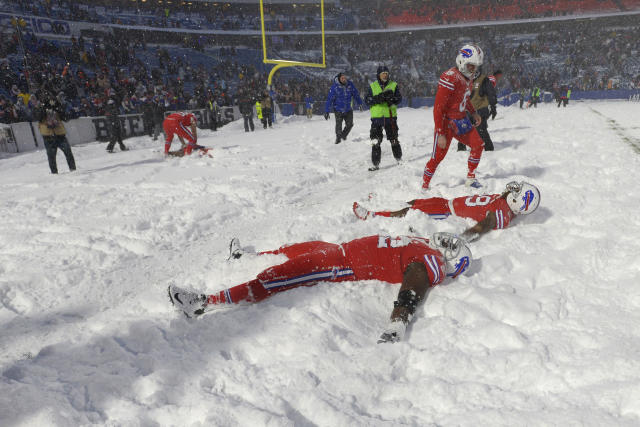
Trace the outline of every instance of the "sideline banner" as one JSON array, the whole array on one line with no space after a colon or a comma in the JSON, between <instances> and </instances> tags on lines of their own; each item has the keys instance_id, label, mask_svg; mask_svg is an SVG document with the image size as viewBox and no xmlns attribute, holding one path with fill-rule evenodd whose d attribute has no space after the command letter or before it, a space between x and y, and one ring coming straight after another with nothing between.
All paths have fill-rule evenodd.
<instances>
[{"instance_id":1,"label":"sideline banner","mask_svg":"<svg viewBox=\"0 0 640 427\"><path fill-rule=\"evenodd\" d=\"M6 152L19 152L32 151L45 146L42 137L39 131L38 122L23 122L7 125L5 132L12 137L0 138L0 142L4 141L1 151ZM83 117L64 122L67 138L71 146L90 142L108 140L108 131L106 117L101 116L97 117ZM142 114L131 114L119 116L123 130L123 139L131 137L144 135L144 123ZM238 107L219 107L218 127L241 118ZM210 128L211 118L206 109L199 109L195 110L179 110L193 112L196 116L199 128ZM175 111L169 111L167 115Z\"/></svg>"},{"instance_id":2,"label":"sideline banner","mask_svg":"<svg viewBox=\"0 0 640 427\"><path fill-rule=\"evenodd\" d=\"M72 21L59 20L40 16L0 13L0 28L10 29L13 28L12 23L12 18L21 19L25 22L23 32L32 32L37 35L41 36L64 37L70 38L73 34L79 37L81 30L98 29L107 30L103 25L95 23Z\"/></svg>"},{"instance_id":3,"label":"sideline banner","mask_svg":"<svg viewBox=\"0 0 640 427\"><path fill-rule=\"evenodd\" d=\"M118 116L123 130L123 139L135 136L140 136L144 135L144 128L145 130L143 115L139 114L122 115ZM109 136L106 117L102 116L88 118L93 124L95 131L94 140L103 141L107 141ZM197 109L195 110L186 110L166 111L165 116L175 112L182 111L191 112L196 116L198 128L210 128L211 122L211 116L207 109ZM233 121L239 119L240 115L238 107L220 107L218 121L220 126Z\"/></svg>"}]
</instances>

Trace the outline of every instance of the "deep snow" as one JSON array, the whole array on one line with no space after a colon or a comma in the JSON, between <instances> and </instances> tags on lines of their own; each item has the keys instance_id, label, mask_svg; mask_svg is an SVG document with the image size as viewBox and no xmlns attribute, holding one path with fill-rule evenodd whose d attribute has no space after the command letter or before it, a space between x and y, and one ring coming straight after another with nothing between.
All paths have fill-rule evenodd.
<instances>
[{"instance_id":1,"label":"deep snow","mask_svg":"<svg viewBox=\"0 0 640 427\"><path fill-rule=\"evenodd\" d=\"M428 194L420 190L422 172L432 143L432 109L400 109L399 126L405 161L397 167L385 141L381 171L369 173L368 113L355 113L355 127L347 142L334 145L333 119L279 118L273 129L245 133L238 121L214 133L205 130L199 142L213 147L214 158L162 159L161 144L144 137L126 140L132 151L108 155L101 142L73 147L78 170L69 174L63 155L58 155L59 176L49 175L44 150L0 158L0 425L69 426L88 425L346 426L447 425L594 425L636 426L640 424L640 216L640 161L635 144L640 146L639 103L618 102L571 103L566 109L543 103L538 109L499 108L498 119L489 123L497 151L485 153L477 172L485 193L500 192L511 179L526 179L541 188L542 204L534 214L516 219L508 230L493 231L471 245L475 261L469 275L434 288L416 315L404 342L382 346L375 343L387 322L398 287L374 281L319 285L285 292L258 304L213 313L191 322L171 307L165 291L170 282L210 293L247 280L281 258L268 256L226 261L228 240L237 235L243 244L264 251L288 243L317 239L338 243L371 234L407 234L410 226L427 236L435 231L460 232L473 222L458 218L436 221L414 211L403 219L356 220L350 208L354 200L372 208L401 208L406 200L431 196L457 197L471 192L464 185L467 153L451 151L436 173Z\"/></svg>"}]
</instances>

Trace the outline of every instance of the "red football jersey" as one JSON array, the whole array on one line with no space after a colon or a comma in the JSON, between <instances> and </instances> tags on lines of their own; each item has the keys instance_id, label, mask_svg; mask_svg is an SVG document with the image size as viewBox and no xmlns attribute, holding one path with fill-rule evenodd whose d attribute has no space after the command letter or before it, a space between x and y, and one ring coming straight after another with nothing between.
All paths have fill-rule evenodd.
<instances>
[{"instance_id":1,"label":"red football jersey","mask_svg":"<svg viewBox=\"0 0 640 427\"><path fill-rule=\"evenodd\" d=\"M192 113L176 112L178 113L173 113L167 116L165 120L171 120L181 124L184 126L189 126L192 124L197 122L196 116Z\"/></svg>"},{"instance_id":2,"label":"red football jersey","mask_svg":"<svg viewBox=\"0 0 640 427\"><path fill-rule=\"evenodd\" d=\"M460 217L470 218L478 222L482 221L486 217L488 212L493 211L496 216L496 225L493 229L502 229L507 227L514 215L512 211L509 207L506 200L499 194L491 195L477 195L465 197L459 197L450 201L450 208L453 214Z\"/></svg>"},{"instance_id":3,"label":"red football jersey","mask_svg":"<svg viewBox=\"0 0 640 427\"><path fill-rule=\"evenodd\" d=\"M403 236L396 237L384 236L370 236L348 242L341 245L345 253L346 258L354 273L356 280L374 279L391 283L401 283L403 279L403 273L411 263L416 262L424 264L427 270L431 286L441 283L445 276L445 265L442 253L430 247L426 238Z\"/></svg>"},{"instance_id":4,"label":"red football jersey","mask_svg":"<svg viewBox=\"0 0 640 427\"><path fill-rule=\"evenodd\" d=\"M435 130L438 134L444 134L447 127L447 118L454 119L460 119L466 117L466 112L474 113L476 109L472 106L470 98L473 86L473 81L464 77L455 66L441 74L438 84L433 113L434 116Z\"/></svg>"}]
</instances>

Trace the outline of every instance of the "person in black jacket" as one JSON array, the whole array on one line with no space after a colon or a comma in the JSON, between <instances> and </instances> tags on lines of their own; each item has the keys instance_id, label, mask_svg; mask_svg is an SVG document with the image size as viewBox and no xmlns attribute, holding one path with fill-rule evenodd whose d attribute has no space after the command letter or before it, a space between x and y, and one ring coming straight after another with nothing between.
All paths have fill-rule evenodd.
<instances>
[{"instance_id":1,"label":"person in black jacket","mask_svg":"<svg viewBox=\"0 0 640 427\"><path fill-rule=\"evenodd\" d=\"M212 94L206 103L207 112L209 116L210 126L210 130L217 131L218 127L218 123L219 107L215 98Z\"/></svg>"},{"instance_id":2,"label":"person in black jacket","mask_svg":"<svg viewBox=\"0 0 640 427\"><path fill-rule=\"evenodd\" d=\"M239 110L243 117L244 121L244 126L245 132L254 131L255 129L253 119L253 112L254 102L252 98L246 94L242 94L242 95L238 101Z\"/></svg>"},{"instance_id":3,"label":"person in black jacket","mask_svg":"<svg viewBox=\"0 0 640 427\"><path fill-rule=\"evenodd\" d=\"M151 95L147 95L144 99L141 107L143 116L144 132L150 137L154 136L153 135L154 127L154 117L153 119L154 112L154 108Z\"/></svg>"},{"instance_id":4,"label":"person in black jacket","mask_svg":"<svg viewBox=\"0 0 640 427\"><path fill-rule=\"evenodd\" d=\"M153 98L152 106L153 104L153 121L154 125L153 140L156 141L158 137L163 130L163 124L165 117L165 113L167 108L164 99L157 96Z\"/></svg>"},{"instance_id":5,"label":"person in black jacket","mask_svg":"<svg viewBox=\"0 0 640 427\"><path fill-rule=\"evenodd\" d=\"M117 99L114 97L110 97L105 108L105 113L110 141L106 149L111 154L117 141L122 152L128 150L124 144L122 138L123 131L119 116L119 109Z\"/></svg>"},{"instance_id":6,"label":"person in black jacket","mask_svg":"<svg viewBox=\"0 0 640 427\"><path fill-rule=\"evenodd\" d=\"M494 85L487 74L481 74L473 81L473 88L471 96L471 102L476 111L482 119L480 124L476 128L484 143L484 151L494 151L493 143L487 129L488 125L487 121L490 116L495 118L497 112L496 108L497 98ZM458 151L466 151L466 146L458 142Z\"/></svg>"}]
</instances>

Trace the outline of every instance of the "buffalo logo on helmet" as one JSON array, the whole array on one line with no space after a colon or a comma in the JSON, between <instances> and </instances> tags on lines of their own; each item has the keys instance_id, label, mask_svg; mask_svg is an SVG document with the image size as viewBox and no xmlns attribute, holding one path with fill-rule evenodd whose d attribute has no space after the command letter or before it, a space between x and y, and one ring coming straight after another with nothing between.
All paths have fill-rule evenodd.
<instances>
[{"instance_id":1,"label":"buffalo logo on helmet","mask_svg":"<svg viewBox=\"0 0 640 427\"><path fill-rule=\"evenodd\" d=\"M467 58L471 58L469 57L473 56L473 51L469 48L462 48L464 49L460 49L460 53L463 57Z\"/></svg>"},{"instance_id":2,"label":"buffalo logo on helmet","mask_svg":"<svg viewBox=\"0 0 640 427\"><path fill-rule=\"evenodd\" d=\"M464 256L460 258L459 258L455 265L455 271L448 275L454 278L463 273L466 271L470 264L470 261L468 256Z\"/></svg>"},{"instance_id":3,"label":"buffalo logo on helmet","mask_svg":"<svg viewBox=\"0 0 640 427\"><path fill-rule=\"evenodd\" d=\"M522 211L527 211L534 200L535 196L533 191L528 189L522 197L523 203L522 207L519 209Z\"/></svg>"}]
</instances>

